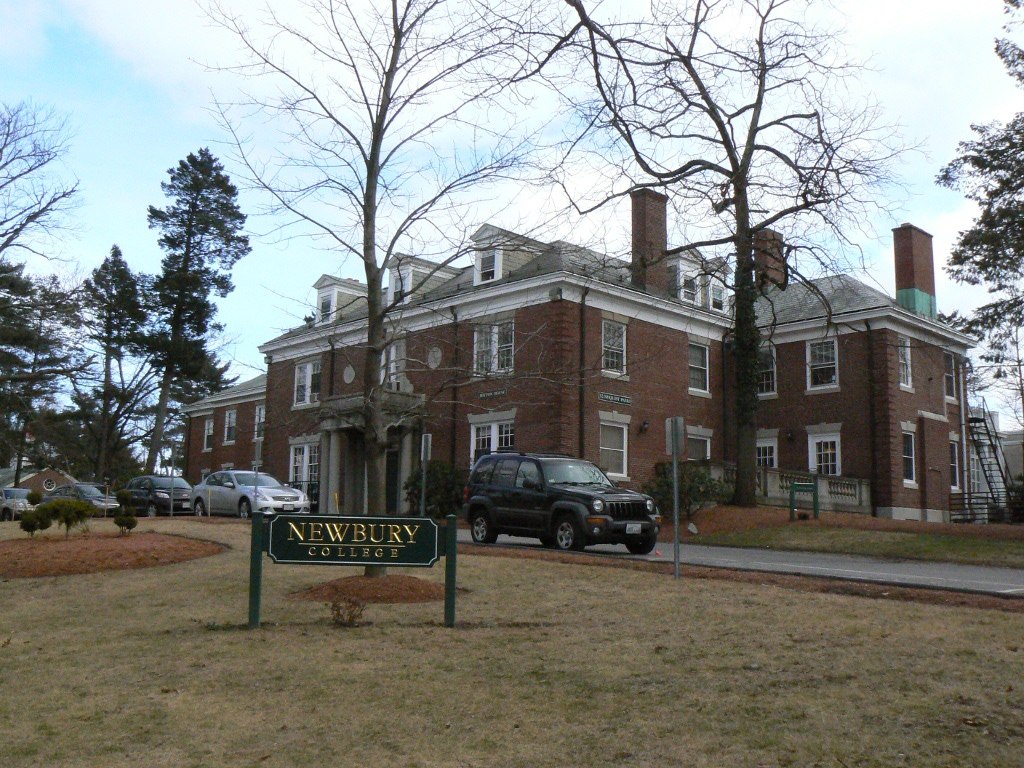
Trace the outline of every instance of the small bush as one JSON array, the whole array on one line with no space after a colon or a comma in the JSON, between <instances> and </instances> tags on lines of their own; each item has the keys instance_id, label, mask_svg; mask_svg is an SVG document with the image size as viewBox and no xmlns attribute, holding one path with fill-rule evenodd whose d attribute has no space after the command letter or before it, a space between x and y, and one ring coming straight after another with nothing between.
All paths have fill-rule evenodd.
<instances>
[{"instance_id":1,"label":"small bush","mask_svg":"<svg viewBox=\"0 0 1024 768\"><path fill-rule=\"evenodd\" d=\"M55 499L38 506L36 512L42 511L52 520L56 520L61 526L65 527L65 536L68 537L73 526L85 524L92 515L95 509L94 505L78 499Z\"/></svg>"},{"instance_id":2,"label":"small bush","mask_svg":"<svg viewBox=\"0 0 1024 768\"><path fill-rule=\"evenodd\" d=\"M465 483L461 473L446 462L433 460L427 463L427 479L426 514L431 517L442 518L451 513L458 513L462 503L463 490ZM418 467L410 476L404 485L407 502L411 510L417 513L420 508L420 490L422 482L422 470Z\"/></svg>"},{"instance_id":3,"label":"small bush","mask_svg":"<svg viewBox=\"0 0 1024 768\"><path fill-rule=\"evenodd\" d=\"M28 503L33 506L36 506L40 504L43 498L41 493L37 490L33 490L28 493L27 498Z\"/></svg>"},{"instance_id":4,"label":"small bush","mask_svg":"<svg viewBox=\"0 0 1024 768\"><path fill-rule=\"evenodd\" d=\"M707 467L698 462L679 462L677 481L679 496L679 507L681 514L688 518L692 517L693 513L704 504L711 501L726 501L731 493L731 489L725 482L713 479ZM671 517L674 508L672 474L672 464L668 462L655 464L655 477L644 487L644 491L654 499L662 515Z\"/></svg>"},{"instance_id":5,"label":"small bush","mask_svg":"<svg viewBox=\"0 0 1024 768\"><path fill-rule=\"evenodd\" d=\"M357 598L347 597L331 601L330 608L332 621L336 626L353 627L357 625L365 609L365 603Z\"/></svg>"},{"instance_id":6,"label":"small bush","mask_svg":"<svg viewBox=\"0 0 1024 768\"><path fill-rule=\"evenodd\" d=\"M125 488L117 491L115 496L121 510L128 512L132 507L132 495L130 490Z\"/></svg>"},{"instance_id":7,"label":"small bush","mask_svg":"<svg viewBox=\"0 0 1024 768\"><path fill-rule=\"evenodd\" d=\"M136 516L129 511L120 509L113 519L114 523L118 526L121 535L126 536L137 526L138 522Z\"/></svg>"}]
</instances>

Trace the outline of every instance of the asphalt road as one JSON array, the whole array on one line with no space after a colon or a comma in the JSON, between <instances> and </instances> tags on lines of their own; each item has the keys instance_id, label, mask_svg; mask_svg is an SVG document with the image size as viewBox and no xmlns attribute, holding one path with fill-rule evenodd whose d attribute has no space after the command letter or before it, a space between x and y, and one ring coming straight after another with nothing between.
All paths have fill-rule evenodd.
<instances>
[{"instance_id":1,"label":"asphalt road","mask_svg":"<svg viewBox=\"0 0 1024 768\"><path fill-rule=\"evenodd\" d=\"M913 561L894 561L860 556L681 544L680 549L681 576L685 578L685 565L800 575L903 586L929 588L1012 597L1024 598L1024 570L1020 569ZM586 553L614 557L673 563L673 543L660 543L654 552L645 556L630 556L623 545L602 545L587 548ZM524 546L541 548L537 540L502 535L494 546ZM471 542L469 531L460 529L459 541Z\"/></svg>"}]
</instances>

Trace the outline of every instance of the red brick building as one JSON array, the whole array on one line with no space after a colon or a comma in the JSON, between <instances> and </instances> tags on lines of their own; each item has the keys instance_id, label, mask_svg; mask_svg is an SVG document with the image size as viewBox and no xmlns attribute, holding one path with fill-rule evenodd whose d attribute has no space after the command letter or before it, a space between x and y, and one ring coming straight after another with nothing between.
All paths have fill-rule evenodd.
<instances>
[{"instance_id":1,"label":"red brick building","mask_svg":"<svg viewBox=\"0 0 1024 768\"><path fill-rule=\"evenodd\" d=\"M475 264L459 269L409 257L391 269L387 299L394 303L386 365L379 377L387 391L391 444L388 456L388 511L402 509L400 486L415 468L422 433L431 433L433 457L466 468L480 452L510 448L578 455L595 461L615 479L640 487L665 458L665 419L685 417L687 457L725 465L734 460L728 387L731 319L724 266L687 254L666 258L666 198L646 190L633 195L633 260L625 263L564 242L542 243L485 224L474 236ZM779 235L762 234L760 321L764 330L758 441L762 491L809 472L828 478L830 495L865 494L848 506L889 516L939 520L948 514L950 491L964 487L966 424L962 410L963 360L971 340L936 321L930 235L904 224L896 234L897 301L845 275L787 287ZM364 496L361 417L365 323L365 285L325 275L317 282L318 318L262 345L268 374L190 406L186 477L192 481L223 466L249 466L260 447L264 470L319 492L321 511L362 512ZM261 439L257 438L258 413L266 416Z\"/></svg>"}]
</instances>

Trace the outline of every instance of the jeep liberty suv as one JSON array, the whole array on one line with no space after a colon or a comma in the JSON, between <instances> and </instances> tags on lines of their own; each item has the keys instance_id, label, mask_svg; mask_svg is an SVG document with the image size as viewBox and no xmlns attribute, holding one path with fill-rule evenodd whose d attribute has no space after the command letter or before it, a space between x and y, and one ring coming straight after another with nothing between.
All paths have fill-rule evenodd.
<instances>
[{"instance_id":1,"label":"jeep liberty suv","mask_svg":"<svg viewBox=\"0 0 1024 768\"><path fill-rule=\"evenodd\" d=\"M564 550L581 550L587 545L623 543L632 554L647 554L655 548L660 521L653 500L648 496L618 487L596 466L588 461L571 457L536 454L495 453L481 457L474 466L464 493L464 509L475 543L493 543L500 534L536 537L546 546Z\"/></svg>"}]
</instances>

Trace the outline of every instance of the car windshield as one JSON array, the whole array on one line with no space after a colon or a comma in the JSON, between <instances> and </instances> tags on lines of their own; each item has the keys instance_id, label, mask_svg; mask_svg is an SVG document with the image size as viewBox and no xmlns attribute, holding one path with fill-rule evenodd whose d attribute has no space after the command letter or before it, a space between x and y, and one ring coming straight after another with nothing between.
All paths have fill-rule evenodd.
<instances>
[{"instance_id":1,"label":"car windshield","mask_svg":"<svg viewBox=\"0 0 1024 768\"><path fill-rule=\"evenodd\" d=\"M97 487L89 484L80 484L76 486L84 497L103 497L104 493Z\"/></svg>"},{"instance_id":2,"label":"car windshield","mask_svg":"<svg viewBox=\"0 0 1024 768\"><path fill-rule=\"evenodd\" d=\"M177 477L153 477L153 487L165 489L170 487L187 490L191 488L190 484L186 482L183 478Z\"/></svg>"},{"instance_id":3,"label":"car windshield","mask_svg":"<svg viewBox=\"0 0 1024 768\"><path fill-rule=\"evenodd\" d=\"M583 485L597 485L607 487L612 487L612 483L597 466L587 461L568 459L564 460L544 460L543 465L547 482L554 484Z\"/></svg>"},{"instance_id":4,"label":"car windshield","mask_svg":"<svg viewBox=\"0 0 1024 768\"><path fill-rule=\"evenodd\" d=\"M281 487L281 483L272 476L262 473L258 475L253 472L234 472L235 482L240 485L250 486L257 485L261 487Z\"/></svg>"},{"instance_id":5,"label":"car windshield","mask_svg":"<svg viewBox=\"0 0 1024 768\"><path fill-rule=\"evenodd\" d=\"M4 497L11 499L27 499L29 491L28 489L11 488L11 489L4 489Z\"/></svg>"}]
</instances>

